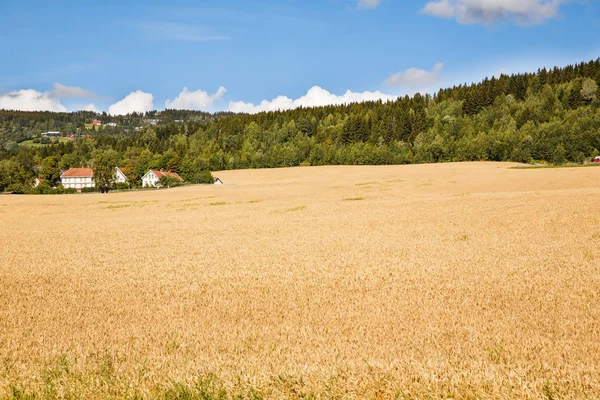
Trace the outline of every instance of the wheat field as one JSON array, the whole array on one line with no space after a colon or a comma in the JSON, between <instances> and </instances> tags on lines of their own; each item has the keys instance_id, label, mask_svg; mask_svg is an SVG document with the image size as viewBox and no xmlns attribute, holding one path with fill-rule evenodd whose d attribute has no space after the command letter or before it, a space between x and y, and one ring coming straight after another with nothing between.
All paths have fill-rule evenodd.
<instances>
[{"instance_id":1,"label":"wheat field","mask_svg":"<svg viewBox=\"0 0 600 400\"><path fill-rule=\"evenodd\" d=\"M51 196L0 196L0 398L279 399L600 399L600 168L516 169L504 163L462 163L406 166L362 167L310 167L268 170L227 171L216 174L227 184L124 193Z\"/></svg>"}]
</instances>

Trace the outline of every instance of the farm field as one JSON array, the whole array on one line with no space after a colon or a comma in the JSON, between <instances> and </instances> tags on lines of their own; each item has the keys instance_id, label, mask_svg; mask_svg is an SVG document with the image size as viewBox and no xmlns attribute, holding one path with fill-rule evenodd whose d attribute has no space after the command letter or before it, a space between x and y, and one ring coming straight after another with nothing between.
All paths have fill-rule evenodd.
<instances>
[{"instance_id":1,"label":"farm field","mask_svg":"<svg viewBox=\"0 0 600 400\"><path fill-rule=\"evenodd\" d=\"M19 143L19 146L38 147L42 147L48 145L46 144L38 143L34 143L33 140L29 139ZM69 139L64 137L59 137L57 138L52 138L52 143L64 143L69 142Z\"/></svg>"},{"instance_id":2,"label":"farm field","mask_svg":"<svg viewBox=\"0 0 600 400\"><path fill-rule=\"evenodd\" d=\"M600 399L600 168L514 169L509 163L463 163L370 167L335 166L264 170L223 171L218 174L225 186L197 186L127 193L48 196L0 196L0 398L175 398L462 399Z\"/></svg>"}]
</instances>

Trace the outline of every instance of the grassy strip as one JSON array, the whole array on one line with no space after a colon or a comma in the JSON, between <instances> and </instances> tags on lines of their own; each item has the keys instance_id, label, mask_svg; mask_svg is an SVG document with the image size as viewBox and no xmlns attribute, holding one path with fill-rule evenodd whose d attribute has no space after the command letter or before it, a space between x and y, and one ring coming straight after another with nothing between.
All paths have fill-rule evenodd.
<instances>
[{"instance_id":1,"label":"grassy strip","mask_svg":"<svg viewBox=\"0 0 600 400\"><path fill-rule=\"evenodd\" d=\"M590 163L588 164L574 164L552 165L536 165L514 166L510 168L512 169L544 169L567 168L571 168L594 167L600 167L600 163Z\"/></svg>"},{"instance_id":2,"label":"grassy strip","mask_svg":"<svg viewBox=\"0 0 600 400\"><path fill-rule=\"evenodd\" d=\"M14 385L8 395L0 396L1 400L29 400L63 398L69 399L88 398L112 398L138 400L144 399L155 400L261 400L266 396L250 385L242 385L232 388L226 388L222 380L212 373L199 378L194 382L189 384L177 382L167 387L149 392L140 392L129 389L121 390L114 388L104 387L102 393L87 390L83 392L71 391L67 388L61 387L59 379L45 379L45 387L37 391L28 390ZM104 383L110 384L111 378Z\"/></svg>"}]
</instances>

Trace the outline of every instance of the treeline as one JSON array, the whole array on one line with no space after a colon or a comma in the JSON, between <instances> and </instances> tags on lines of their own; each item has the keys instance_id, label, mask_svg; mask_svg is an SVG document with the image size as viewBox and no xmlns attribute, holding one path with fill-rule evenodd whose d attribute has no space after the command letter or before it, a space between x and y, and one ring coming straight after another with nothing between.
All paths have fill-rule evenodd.
<instances>
[{"instance_id":1,"label":"treeline","mask_svg":"<svg viewBox=\"0 0 600 400\"><path fill-rule=\"evenodd\" d=\"M201 171L212 170L344 164L369 165L481 160L529 162L537 160L559 164L567 162L581 162L600 153L600 104L598 89L600 82L600 59L567 67L489 79L479 83L443 89L434 95L404 97L392 102L370 102L255 114L207 114L192 121L187 118L185 123L171 122L160 113L161 123L138 131L126 129L126 122L111 131L99 131L89 139L81 138L71 142L39 147L5 146L0 153L0 189L6 190L10 185L23 184L44 173L42 163L50 157L62 169L89 164L96 149L112 149L117 152L120 166L125 168L131 181L138 181L149 168L163 168L178 171L185 180L192 180ZM88 117L99 118L94 114L76 113L68 114L0 112L1 128L16 121L7 119L5 115L20 115L17 120L25 122L23 126L60 120L67 124L89 123ZM137 118L135 124L152 116L140 115L120 117L122 121ZM7 184L6 175L14 178Z\"/></svg>"}]
</instances>

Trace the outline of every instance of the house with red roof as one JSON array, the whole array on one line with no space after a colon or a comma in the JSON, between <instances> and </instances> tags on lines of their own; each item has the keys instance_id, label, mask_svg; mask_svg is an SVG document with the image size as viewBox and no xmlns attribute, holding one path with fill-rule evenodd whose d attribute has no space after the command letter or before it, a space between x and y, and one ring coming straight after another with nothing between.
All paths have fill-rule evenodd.
<instances>
[{"instance_id":1,"label":"house with red roof","mask_svg":"<svg viewBox=\"0 0 600 400\"><path fill-rule=\"evenodd\" d=\"M166 171L163 169L158 170L149 170L142 178L142 187L160 187L160 182L159 184L160 179L164 176L168 176L173 178L181 182L185 181L176 173L170 170Z\"/></svg>"},{"instance_id":2,"label":"house with red roof","mask_svg":"<svg viewBox=\"0 0 600 400\"><path fill-rule=\"evenodd\" d=\"M40 178L36 177L33 184L33 187L37 187L46 180L44 178Z\"/></svg>"},{"instance_id":3,"label":"house with red roof","mask_svg":"<svg viewBox=\"0 0 600 400\"><path fill-rule=\"evenodd\" d=\"M84 188L91 188L95 187L95 183L93 180L94 173L92 168L82 167L84 168L72 168L66 171L60 176L62 186L65 188L70 188L75 189L79 191Z\"/></svg>"}]
</instances>

